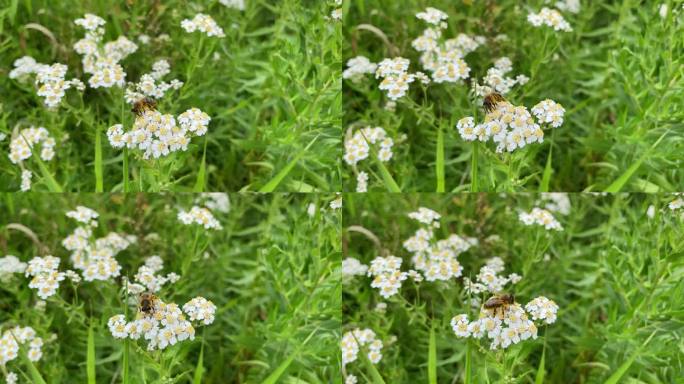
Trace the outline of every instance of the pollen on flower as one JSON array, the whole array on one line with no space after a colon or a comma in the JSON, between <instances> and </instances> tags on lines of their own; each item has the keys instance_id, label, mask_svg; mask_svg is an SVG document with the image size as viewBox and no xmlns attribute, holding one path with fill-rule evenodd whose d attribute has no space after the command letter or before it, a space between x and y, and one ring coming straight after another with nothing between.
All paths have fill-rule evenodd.
<instances>
[{"instance_id":1,"label":"pollen on flower","mask_svg":"<svg viewBox=\"0 0 684 384\"><path fill-rule=\"evenodd\" d=\"M368 357L372 364L377 364L382 358L382 353L383 345L382 341L377 338L375 332L368 328L364 329L357 328L344 334L340 343L342 355L342 364L346 365L357 360L358 354L362 348L368 353Z\"/></svg>"},{"instance_id":2,"label":"pollen on flower","mask_svg":"<svg viewBox=\"0 0 684 384\"><path fill-rule=\"evenodd\" d=\"M179 221L184 224L187 225L197 224L202 226L206 229L222 229L220 222L215 218L209 209L203 207L197 206L193 206L190 211L179 210L178 217Z\"/></svg>"},{"instance_id":3,"label":"pollen on flower","mask_svg":"<svg viewBox=\"0 0 684 384\"><path fill-rule=\"evenodd\" d=\"M225 35L223 30L215 21L211 16L199 13L192 19L185 19L181 21L181 27L187 32L191 33L197 31L201 32L205 34L210 37L214 36L217 37L224 37Z\"/></svg>"},{"instance_id":4,"label":"pollen on flower","mask_svg":"<svg viewBox=\"0 0 684 384\"><path fill-rule=\"evenodd\" d=\"M519 212L519 220L524 224L529 226L532 225L539 225L544 227L548 230L562 231L563 229L562 225L556 219L548 210L536 207L530 212Z\"/></svg>"}]
</instances>

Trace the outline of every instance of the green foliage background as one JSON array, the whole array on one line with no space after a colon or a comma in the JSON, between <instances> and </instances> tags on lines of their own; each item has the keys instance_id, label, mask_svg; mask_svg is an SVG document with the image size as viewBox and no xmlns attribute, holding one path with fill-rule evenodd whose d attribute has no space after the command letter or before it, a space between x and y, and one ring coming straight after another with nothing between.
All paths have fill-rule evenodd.
<instances>
[{"instance_id":1,"label":"green foliage background","mask_svg":"<svg viewBox=\"0 0 684 384\"><path fill-rule=\"evenodd\" d=\"M478 309L469 307L461 279L444 282L425 282L415 285L410 279L404 282L398 294L385 301L370 284L371 278L361 276L343 285L343 333L357 327L371 328L385 344L382 361L376 366L386 383L406 383L427 382L429 367L435 367L438 383L536 382L540 374L543 383L674 383L681 379L684 369L681 358L684 294L684 264L683 217L670 211L665 205L674 198L666 195L625 194L607 195L571 194L572 210L568 216L555 215L565 228L563 232L547 231L541 227L525 227L518 220L518 211L532 209L540 196L533 194L450 194L390 194L347 195L344 208L343 257L354 257L367 265L384 250L403 259L402 271L412 267L409 255L401 244L420 227L406 215L423 205L442 214L441 225L434 236L439 240L451 233L478 238L480 244L457 258L464 268L463 276L475 277L486 259L499 255L505 262L505 275L515 272L523 276L512 288L518 302L524 304L538 296L547 296L560 306L556 323L539 329L539 339L523 341L501 353L489 352L489 341L456 338L449 323L453 316L468 312L472 321ZM346 372L358 375L361 383L372 376L358 360L346 366ZM429 364L429 330L434 325L436 360ZM361 232L351 226L361 226L378 238L379 245ZM385 315L373 310L381 300L389 303ZM647 206L655 206L655 218L646 217ZM471 356L470 377L466 377L467 353ZM391 334L398 338L394 344L386 345ZM499 241L486 240L493 235L499 235ZM545 364L541 359L546 342Z\"/></svg>"},{"instance_id":2,"label":"green foliage background","mask_svg":"<svg viewBox=\"0 0 684 384\"><path fill-rule=\"evenodd\" d=\"M198 327L196 340L182 342L164 351L162 360L145 351L145 342L130 342L130 383L192 382L204 339L202 383L261 383L279 367L285 370L276 375L276 382L338 382L338 346L340 323L341 288L339 282L340 244L339 237L340 213L326 208L332 196L274 194L267 196L248 196L231 194L231 210L227 214L213 212L223 225L224 230L205 233L201 228L200 242L208 255L194 260L190 269L177 283L163 287L158 296L164 301L182 304L196 296L203 296L217 305L216 321L211 325ZM162 273L180 272L182 261L191 254L196 228L181 225L176 218L178 208L189 209L196 197L189 194L161 195L146 194L18 195L5 194L0 196L0 253L17 255L24 263L36 255L50 254L61 258L60 271L72 267L61 241L76 228L76 222L65 217L65 212L81 204L96 210L101 214L95 235L102 236L112 230L137 235L139 241L115 257L122 266L122 276L133 276L146 257L159 254L166 264ZM57 294L48 299L44 313L33 308L37 298L24 276L16 274L11 282L0 286L0 327L4 330L13 325L32 326L46 341L50 333L57 333L57 340L43 346L43 358L35 365L48 383L86 383L86 352L88 327L92 324L94 332L96 383L121 382L124 342L111 337L106 322L111 316L125 312L121 282L83 282L73 289L68 281L62 282ZM28 372L22 360L14 360L7 365L8 370ZM310 218L306 212L310 202L324 208ZM160 364L165 364L169 382L159 378ZM19 229L11 223L24 225L24 230ZM130 319L135 308L129 307Z\"/></svg>"},{"instance_id":3,"label":"green foliage background","mask_svg":"<svg viewBox=\"0 0 684 384\"><path fill-rule=\"evenodd\" d=\"M86 82L89 76L82 73L81 57L71 48L85 33L72 22L86 13L98 14L107 21L104 42L124 35L139 45L139 50L121 62L129 81L137 81L142 74L150 72L154 61L164 57L171 63L171 72L165 79L177 78L186 83L182 91L167 94L159 103L158 110L176 116L190 107L198 107L212 117L207 137L206 176L200 176L203 159L204 137L194 138L188 152L180 152L160 166L131 160L131 191L189 191L195 189L210 191L258 190L284 172L270 190L311 192L340 190L341 184L336 164L341 154L340 23L327 19L333 8L326 1L247 1L243 12L228 8L215 1L86 1L6 0L0 8L0 131L8 135L0 148L7 148L14 127L45 126L57 141L56 158L48 164L49 170L65 191L96 192L96 169L102 170L104 191L123 191L123 154L110 146L104 133L109 126L120 122L130 128L134 117L122 100L120 88L88 88L81 99L76 90L69 90L57 112L47 111L30 83L24 85L7 77L16 59L28 54L43 63L59 62L68 65L67 79L77 77ZM227 36L221 39L204 37L202 51L197 55L201 32L187 33L180 26L181 21L201 12L211 15L224 30ZM4 155L0 159L0 191L19 190L21 170ZM34 158L25 163L34 173L34 191L48 190ZM144 33L153 38L164 33L171 37L167 43L140 44L136 37ZM139 184L141 165L151 168L149 175L161 168L156 178L158 185L146 180ZM95 161L97 130L102 140L102 161ZM198 64L188 82L187 75L194 62ZM213 60L213 52L221 56Z\"/></svg>"},{"instance_id":4,"label":"green foliage background","mask_svg":"<svg viewBox=\"0 0 684 384\"><path fill-rule=\"evenodd\" d=\"M460 33L485 36L489 42L464 58L471 68L469 84L431 84L424 92L416 81L407 96L399 100L395 112L384 110L388 98L378 89L379 81L369 74L360 85L344 80L344 127L381 126L394 138L406 133L407 141L394 146L394 158L386 165L402 191L439 192L439 182L445 183L444 191L474 191L471 176L473 144L462 141L456 129L456 120L466 116L483 117L470 90L470 78L481 80L497 58L508 55L514 65L511 75L524 74L532 78L528 84L515 87L507 97L514 104L530 107L549 97L566 108L565 123L552 134L547 130L544 144L533 144L515 152L513 166L514 180L507 180L508 165L505 157L495 154L493 144L479 145L479 191L617 191L669 192L681 190L684 185L682 154L684 147L683 105L684 73L682 62L684 50L684 14L678 1L647 2L634 0L616 1L582 1L579 14L562 13L575 31L569 33L555 32L548 27L536 28L527 22L527 15L549 5L545 1L393 0L349 0L344 23L343 61L361 54L376 63L387 57L400 56L411 59L410 72L421 70L418 53L411 46L411 41L421 35L427 24L414 15L430 6L444 11L450 16L444 38L454 38ZM359 168L370 173L369 190L384 191L391 189L374 162L366 159ZM345 164L344 190L354 191L357 179L351 167ZM439 159L438 129L443 129L445 158ZM661 4L668 4L670 11L663 20L658 13ZM508 42L493 42L498 34L507 34ZM543 183L544 171L551 172L548 184Z\"/></svg>"}]
</instances>

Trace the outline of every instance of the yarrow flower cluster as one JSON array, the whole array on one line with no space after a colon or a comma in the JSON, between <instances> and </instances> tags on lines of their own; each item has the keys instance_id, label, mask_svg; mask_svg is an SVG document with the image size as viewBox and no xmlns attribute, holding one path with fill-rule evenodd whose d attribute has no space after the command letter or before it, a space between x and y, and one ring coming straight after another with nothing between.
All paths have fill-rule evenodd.
<instances>
[{"instance_id":1,"label":"yarrow flower cluster","mask_svg":"<svg viewBox=\"0 0 684 384\"><path fill-rule=\"evenodd\" d=\"M369 268L367 265L361 263L358 259L351 257L346 257L342 262L342 276L344 280L348 280L356 276L362 276L366 274Z\"/></svg>"},{"instance_id":2,"label":"yarrow flower cluster","mask_svg":"<svg viewBox=\"0 0 684 384\"><path fill-rule=\"evenodd\" d=\"M43 339L36 336L36 331L30 327L22 327L16 326L12 328L5 330L0 338L0 366L4 367L6 363L17 358L21 344L28 344L28 351L27 356L30 361L35 362L39 361L42 356Z\"/></svg>"},{"instance_id":3,"label":"yarrow flower cluster","mask_svg":"<svg viewBox=\"0 0 684 384\"><path fill-rule=\"evenodd\" d=\"M563 229L562 225L556 219L548 210L536 207L530 212L519 212L519 220L524 224L528 226L533 225L539 225L544 227L548 230L562 231Z\"/></svg>"},{"instance_id":4,"label":"yarrow flower cluster","mask_svg":"<svg viewBox=\"0 0 684 384\"><path fill-rule=\"evenodd\" d=\"M222 229L220 222L215 218L209 209L202 207L197 206L193 206L190 211L179 210L178 217L179 221L184 224L187 225L197 224L202 226L206 229Z\"/></svg>"},{"instance_id":5,"label":"yarrow flower cluster","mask_svg":"<svg viewBox=\"0 0 684 384\"><path fill-rule=\"evenodd\" d=\"M64 272L59 272L58 269L60 262L59 258L50 255L43 257L35 257L29 261L28 266L25 271L25 275L28 277L32 277L32 279L29 283L29 288L36 289L37 291L37 295L42 299L46 299L51 296L54 295L59 287L60 282L64 280L66 276Z\"/></svg>"},{"instance_id":6,"label":"yarrow flower cluster","mask_svg":"<svg viewBox=\"0 0 684 384\"><path fill-rule=\"evenodd\" d=\"M123 314L112 316L108 321L108 327L113 337L120 339L128 338L135 340L142 338L148 342L147 350L162 350L185 340L193 340L195 336L195 329L191 321L199 321L206 325L213 323L216 306L209 301L201 297L197 297L183 306L184 313L176 303L165 303L158 298L153 302L154 307L151 315L139 313L136 319L128 323ZM190 317L190 321L186 321L186 316Z\"/></svg>"},{"instance_id":7,"label":"yarrow flower cluster","mask_svg":"<svg viewBox=\"0 0 684 384\"><path fill-rule=\"evenodd\" d=\"M200 193L195 200L197 202L201 202L205 206L212 211L217 211L223 213L228 213L230 209L230 203L229 194L222 192L212 192L208 193Z\"/></svg>"},{"instance_id":8,"label":"yarrow flower cluster","mask_svg":"<svg viewBox=\"0 0 684 384\"><path fill-rule=\"evenodd\" d=\"M163 77L170 73L170 65L167 60L162 59L156 61L152 67L152 72L148 73L142 75L138 83L129 83L126 91L125 98L128 103L132 104L146 97L158 99L162 98L170 89L177 90L183 86L183 82L175 78L169 82L162 81Z\"/></svg>"},{"instance_id":9,"label":"yarrow flower cluster","mask_svg":"<svg viewBox=\"0 0 684 384\"><path fill-rule=\"evenodd\" d=\"M236 9L241 11L245 10L245 0L219 0L219 2L223 5L227 7Z\"/></svg>"},{"instance_id":10,"label":"yarrow flower cluster","mask_svg":"<svg viewBox=\"0 0 684 384\"><path fill-rule=\"evenodd\" d=\"M668 203L668 208L672 211L680 210L680 209L684 208L684 198L682 195L678 195L675 199Z\"/></svg>"},{"instance_id":11,"label":"yarrow flower cluster","mask_svg":"<svg viewBox=\"0 0 684 384\"><path fill-rule=\"evenodd\" d=\"M538 202L539 205L544 205L544 209L545 209L551 212L555 212L560 214L566 216L570 213L571 209L571 203L567 193L541 193L541 202Z\"/></svg>"},{"instance_id":12,"label":"yarrow flower cluster","mask_svg":"<svg viewBox=\"0 0 684 384\"><path fill-rule=\"evenodd\" d=\"M378 144L377 156L380 161L385 162L389 161L393 155L392 149L394 145L394 140L387 136L386 131L380 127L370 128L372 127L365 127L348 136L345 140L345 152L344 159L346 163L353 166L362 160L368 158L370 151L370 145Z\"/></svg>"},{"instance_id":13,"label":"yarrow flower cluster","mask_svg":"<svg viewBox=\"0 0 684 384\"><path fill-rule=\"evenodd\" d=\"M335 199L331 201L329 205L331 209L336 210L342 208L343 202L342 195L338 193Z\"/></svg>"},{"instance_id":14,"label":"yarrow flower cluster","mask_svg":"<svg viewBox=\"0 0 684 384\"><path fill-rule=\"evenodd\" d=\"M536 321L539 320L543 320L547 324L551 324L555 322L557 317L556 317L559 307L554 301L542 296L536 298L527 304L526 304L525 308L528 313L532 315L532 319Z\"/></svg>"},{"instance_id":15,"label":"yarrow flower cluster","mask_svg":"<svg viewBox=\"0 0 684 384\"><path fill-rule=\"evenodd\" d=\"M488 292L493 293L502 292L507 284L515 284L521 280L521 276L515 273L510 274L507 276L500 275L504 270L504 263L502 259L498 257L494 257L487 260L485 265L480 269L478 274L476 277L476 282L472 282L468 277L464 277L464 285L466 292L474 294L479 294L483 292Z\"/></svg>"},{"instance_id":16,"label":"yarrow flower cluster","mask_svg":"<svg viewBox=\"0 0 684 384\"><path fill-rule=\"evenodd\" d=\"M357 176L357 183L356 192L362 193L367 192L369 176L367 175L369 174L364 171L360 171Z\"/></svg>"},{"instance_id":17,"label":"yarrow flower cluster","mask_svg":"<svg viewBox=\"0 0 684 384\"><path fill-rule=\"evenodd\" d=\"M565 20L559 11L545 7L538 13L529 13L527 17L528 22L534 26L539 27L544 25L552 28L556 31L571 32L572 28L569 23Z\"/></svg>"},{"instance_id":18,"label":"yarrow flower cluster","mask_svg":"<svg viewBox=\"0 0 684 384\"><path fill-rule=\"evenodd\" d=\"M409 217L423 224L411 237L404 241L403 247L413 255L411 260L416 270L421 273L427 281L445 281L461 276L463 268L456 257L465 252L478 243L476 238L465 238L452 233L447 239L435 240L433 229L438 228L441 215L427 208L421 208L417 211L410 213ZM412 276L421 274L408 272Z\"/></svg>"},{"instance_id":19,"label":"yarrow flower cluster","mask_svg":"<svg viewBox=\"0 0 684 384\"><path fill-rule=\"evenodd\" d=\"M377 68L377 64L373 63L367 58L363 56L358 56L353 58L352 58L347 61L347 68L344 70L342 75L343 79L348 79L355 83L360 82L364 78L366 74L374 74Z\"/></svg>"},{"instance_id":20,"label":"yarrow flower cluster","mask_svg":"<svg viewBox=\"0 0 684 384\"><path fill-rule=\"evenodd\" d=\"M158 255L154 255L145 259L144 265L140 266L136 274L134 275L135 283L128 282L126 278L124 278L128 293L139 294L145 291L155 293L159 291L162 287L168 283L172 284L176 282L180 279L179 275L173 272L170 273L165 276L158 274L164 267L164 262Z\"/></svg>"},{"instance_id":21,"label":"yarrow flower cluster","mask_svg":"<svg viewBox=\"0 0 684 384\"><path fill-rule=\"evenodd\" d=\"M107 136L112 147L119 149L125 146L130 149L137 149L143 152L142 159L159 158L168 155L173 152L187 149L193 135L202 136L207 132L207 128L211 119L208 115L197 108L191 108L178 116L178 126L175 118L169 114L164 114L152 109L146 109L141 115L136 117L132 130L125 132L122 124L116 124L108 129Z\"/></svg>"},{"instance_id":22,"label":"yarrow flower cluster","mask_svg":"<svg viewBox=\"0 0 684 384\"><path fill-rule=\"evenodd\" d=\"M580 0L563 0L555 2L555 6L556 8L562 11L565 11L577 14L580 10L581 6L580 4Z\"/></svg>"},{"instance_id":23,"label":"yarrow flower cluster","mask_svg":"<svg viewBox=\"0 0 684 384\"><path fill-rule=\"evenodd\" d=\"M476 124L474 118L469 116L461 119L457 122L457 128L460 135L466 141L479 141L486 142L490 140L494 141L497 145L496 151L500 153L505 150L510 152L535 142L542 143L544 136L542 125L548 123L553 127L559 127L563 122L564 109L558 104L550 100L546 100L533 107L533 112L538 121L536 122L525 106L515 106L506 101L499 102L493 111L486 114L484 123Z\"/></svg>"},{"instance_id":24,"label":"yarrow flower cluster","mask_svg":"<svg viewBox=\"0 0 684 384\"><path fill-rule=\"evenodd\" d=\"M115 86L124 87L126 74L119 63L128 56L138 50L137 45L122 35L116 40L102 44L104 33L105 20L93 14L86 14L83 18L77 19L74 23L85 29L86 33L85 37L74 44L73 48L79 54L83 56L82 61L84 72L92 75L88 81L89 85L93 88L103 87L108 88Z\"/></svg>"},{"instance_id":25,"label":"yarrow flower cluster","mask_svg":"<svg viewBox=\"0 0 684 384\"><path fill-rule=\"evenodd\" d=\"M407 73L410 64L410 60L400 57L393 58L386 58L379 63L376 70L376 78L383 78L378 88L387 92L387 96L392 100L397 100L405 95L409 88L409 84L415 80L415 75Z\"/></svg>"},{"instance_id":26,"label":"yarrow flower cluster","mask_svg":"<svg viewBox=\"0 0 684 384\"><path fill-rule=\"evenodd\" d=\"M342 8L340 8L342 5L342 0L334 0L333 3L336 8L331 12L331 18L334 20L338 20L336 21L342 20L343 12Z\"/></svg>"},{"instance_id":27,"label":"yarrow flower cluster","mask_svg":"<svg viewBox=\"0 0 684 384\"><path fill-rule=\"evenodd\" d=\"M16 256L11 255L7 255L4 257L0 258L0 282L4 283L8 283L14 274L23 274L27 268L27 264L19 260Z\"/></svg>"},{"instance_id":28,"label":"yarrow flower cluster","mask_svg":"<svg viewBox=\"0 0 684 384\"><path fill-rule=\"evenodd\" d=\"M346 332L343 336L340 344L342 353L342 362L344 366L357 360L359 352L363 346L368 350L368 359L374 364L379 363L382 358L382 351L383 345L382 341L376 338L376 334L370 329L361 329L357 328L353 330Z\"/></svg>"},{"instance_id":29,"label":"yarrow flower cluster","mask_svg":"<svg viewBox=\"0 0 684 384\"><path fill-rule=\"evenodd\" d=\"M33 127L23 129L13 138L10 144L10 151L9 158L12 163L16 164L21 162L30 158L36 146L40 146L40 158L44 161L48 161L52 160L55 154L54 148L56 144L55 140L44 127Z\"/></svg>"},{"instance_id":30,"label":"yarrow flower cluster","mask_svg":"<svg viewBox=\"0 0 684 384\"><path fill-rule=\"evenodd\" d=\"M215 21L211 16L199 13L192 19L185 19L181 21L181 27L187 32L191 33L196 31L200 31L210 37L214 36L217 37L224 37L225 35L223 30Z\"/></svg>"},{"instance_id":31,"label":"yarrow flower cluster","mask_svg":"<svg viewBox=\"0 0 684 384\"><path fill-rule=\"evenodd\" d=\"M26 170L22 170L21 179L21 184L20 188L22 192L25 192L31 189L31 180L33 175L31 171L24 169Z\"/></svg>"},{"instance_id":32,"label":"yarrow flower cluster","mask_svg":"<svg viewBox=\"0 0 684 384\"><path fill-rule=\"evenodd\" d=\"M371 284L371 287L378 288L381 296L386 299L398 293L403 281L408 278L408 273L400 270L402 259L395 256L388 256L386 257L376 257L371 263L371 265L367 272L368 276L373 277Z\"/></svg>"},{"instance_id":33,"label":"yarrow flower cluster","mask_svg":"<svg viewBox=\"0 0 684 384\"><path fill-rule=\"evenodd\" d=\"M135 236L112 232L101 238L94 238L93 231L97 226L96 220L99 216L96 212L86 207L79 206L76 210L67 212L66 216L74 219L83 225L76 228L73 233L66 237L62 242L63 247L72 252L70 259L74 267L80 271L86 281L107 280L120 276L121 266L114 257L138 240Z\"/></svg>"},{"instance_id":34,"label":"yarrow flower cluster","mask_svg":"<svg viewBox=\"0 0 684 384\"><path fill-rule=\"evenodd\" d=\"M432 79L437 83L449 82L456 83L469 77L470 68L463 59L467 54L473 51L486 42L485 38L481 36L471 36L464 34L460 34L455 38L444 40L442 36L442 30L446 29L447 25L445 21L448 17L446 13L433 8L429 8L424 12L417 13L416 17L427 22L432 25L424 30L421 36L413 40L412 45L415 50L422 53L420 61L424 69L432 74Z\"/></svg>"},{"instance_id":35,"label":"yarrow flower cluster","mask_svg":"<svg viewBox=\"0 0 684 384\"><path fill-rule=\"evenodd\" d=\"M512 71L512 61L507 57L502 57L495 61L494 66L488 69L486 75L483 79L484 85L474 84L474 87L476 95L483 97L493 92L503 95L509 93L513 86L526 84L530 79L524 75L519 75L514 78L506 76L508 73Z\"/></svg>"},{"instance_id":36,"label":"yarrow flower cluster","mask_svg":"<svg viewBox=\"0 0 684 384\"><path fill-rule=\"evenodd\" d=\"M50 65L38 63L35 59L29 56L25 56L14 61L14 69L8 74L11 79L25 80L31 74L36 74L36 79L35 83L38 88L37 94L44 98L45 105L50 109L54 109L58 106L65 94L65 91L72 88L82 91L85 89L85 85L78 79L65 80L67 70L67 66L59 63Z\"/></svg>"}]
</instances>

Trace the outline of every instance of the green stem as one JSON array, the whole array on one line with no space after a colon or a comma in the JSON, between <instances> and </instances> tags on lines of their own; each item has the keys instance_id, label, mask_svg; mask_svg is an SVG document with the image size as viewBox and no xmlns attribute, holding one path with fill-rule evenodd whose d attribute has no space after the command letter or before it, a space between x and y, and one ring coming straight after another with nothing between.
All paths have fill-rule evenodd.
<instances>
[{"instance_id":1,"label":"green stem","mask_svg":"<svg viewBox=\"0 0 684 384\"><path fill-rule=\"evenodd\" d=\"M478 166L479 144L478 140L473 142L471 165L471 192L479 192L479 185Z\"/></svg>"}]
</instances>

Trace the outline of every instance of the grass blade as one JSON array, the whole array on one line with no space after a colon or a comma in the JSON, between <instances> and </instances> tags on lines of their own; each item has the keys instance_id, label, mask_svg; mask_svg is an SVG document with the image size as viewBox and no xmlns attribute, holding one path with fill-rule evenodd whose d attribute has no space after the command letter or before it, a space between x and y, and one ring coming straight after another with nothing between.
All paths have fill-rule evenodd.
<instances>
[{"instance_id":1,"label":"grass blade","mask_svg":"<svg viewBox=\"0 0 684 384\"><path fill-rule=\"evenodd\" d=\"M636 172L640 167L642 163L646 160L651 153L652 150L656 148L656 147L669 132L665 132L650 148L619 177L603 191L610 193L615 193L619 192Z\"/></svg>"},{"instance_id":2,"label":"grass blade","mask_svg":"<svg viewBox=\"0 0 684 384\"><path fill-rule=\"evenodd\" d=\"M123 187L124 193L126 193L130 192L129 173L128 151L128 148L124 147L123 154Z\"/></svg>"},{"instance_id":3,"label":"grass blade","mask_svg":"<svg viewBox=\"0 0 684 384\"><path fill-rule=\"evenodd\" d=\"M62 193L63 191L61 187L54 178L44 163L39 156L33 156L36 160L49 191L55 193Z\"/></svg>"},{"instance_id":4,"label":"grass blade","mask_svg":"<svg viewBox=\"0 0 684 384\"><path fill-rule=\"evenodd\" d=\"M638 348L632 354L603 384L615 384L619 383L621 378L628 370L637 357L641 352L644 347L648 344L655 334L656 332L655 330L644 343Z\"/></svg>"},{"instance_id":5,"label":"grass blade","mask_svg":"<svg viewBox=\"0 0 684 384\"><path fill-rule=\"evenodd\" d=\"M479 185L478 166L479 144L476 140L473 144L471 164L471 192L479 192Z\"/></svg>"},{"instance_id":6,"label":"grass blade","mask_svg":"<svg viewBox=\"0 0 684 384\"><path fill-rule=\"evenodd\" d=\"M103 168L102 151L101 132L101 128L99 125L96 131L95 150L95 156L94 167L96 182L96 192L100 193L103 192Z\"/></svg>"},{"instance_id":7,"label":"grass blade","mask_svg":"<svg viewBox=\"0 0 684 384\"><path fill-rule=\"evenodd\" d=\"M95 348L93 327L91 323L88 330L87 343L87 376L88 384L96 384L95 361Z\"/></svg>"},{"instance_id":8,"label":"grass blade","mask_svg":"<svg viewBox=\"0 0 684 384\"><path fill-rule=\"evenodd\" d=\"M545 371L545 357L546 343L545 341L542 356L535 379L535 384L542 384L544 383Z\"/></svg>"},{"instance_id":9,"label":"grass blade","mask_svg":"<svg viewBox=\"0 0 684 384\"><path fill-rule=\"evenodd\" d=\"M445 192L445 164L444 141L444 136L442 127L440 126L438 132L436 154L436 166L437 188L436 192L441 193Z\"/></svg>"},{"instance_id":10,"label":"grass blade","mask_svg":"<svg viewBox=\"0 0 684 384\"><path fill-rule=\"evenodd\" d=\"M437 384L437 377L436 368L437 363L436 352L436 341L435 337L434 326L430 328L429 340L428 363L428 380L429 384Z\"/></svg>"},{"instance_id":11,"label":"grass blade","mask_svg":"<svg viewBox=\"0 0 684 384\"><path fill-rule=\"evenodd\" d=\"M550 149L545 168L543 174L542 180L539 188L539 192L548 192L549 190L550 179L553 171L552 167L552 163L553 143Z\"/></svg>"},{"instance_id":12,"label":"grass blade","mask_svg":"<svg viewBox=\"0 0 684 384\"><path fill-rule=\"evenodd\" d=\"M318 136L317 136L302 150L296 155L294 159L289 162L276 176L258 190L263 193L269 193L274 191L280 183L294 167L301 158L315 142L317 140Z\"/></svg>"},{"instance_id":13,"label":"grass blade","mask_svg":"<svg viewBox=\"0 0 684 384\"><path fill-rule=\"evenodd\" d=\"M279 382L280 377L287 369L299 352L308 342L318 330L317 328L308 335L308 336L297 349L270 374L261 384L275 384Z\"/></svg>"},{"instance_id":14,"label":"grass blade","mask_svg":"<svg viewBox=\"0 0 684 384\"><path fill-rule=\"evenodd\" d=\"M367 355L367 353L361 353L362 357L363 355L363 360L370 375L372 380L371 383L376 384L385 384L384 380L375 366L369 359Z\"/></svg>"},{"instance_id":15,"label":"grass blade","mask_svg":"<svg viewBox=\"0 0 684 384\"><path fill-rule=\"evenodd\" d=\"M375 159L386 187L391 192L396 193L400 193L401 191L400 187L397 184L388 170L381 161Z\"/></svg>"},{"instance_id":16,"label":"grass blade","mask_svg":"<svg viewBox=\"0 0 684 384\"><path fill-rule=\"evenodd\" d=\"M472 382L472 372L471 374L472 369L471 352L472 354L471 348L471 344L468 340L467 344L465 367L465 375L464 384L471 384Z\"/></svg>"},{"instance_id":17,"label":"grass blade","mask_svg":"<svg viewBox=\"0 0 684 384\"><path fill-rule=\"evenodd\" d=\"M205 134L204 147L203 156L198 175L195 185L192 192L203 192L205 184L206 164L206 157L207 141L207 137Z\"/></svg>"},{"instance_id":18,"label":"grass blade","mask_svg":"<svg viewBox=\"0 0 684 384\"><path fill-rule=\"evenodd\" d=\"M202 382L202 378L204 371L203 365L204 343L204 339L203 337L202 344L200 354L195 371L193 380L193 384L201 384Z\"/></svg>"}]
</instances>

